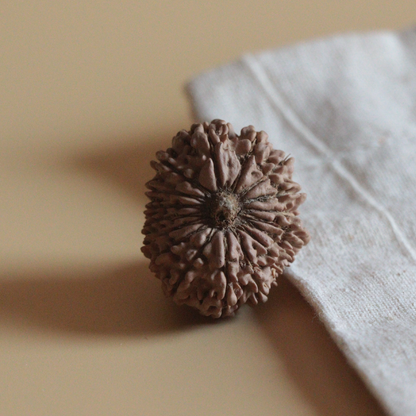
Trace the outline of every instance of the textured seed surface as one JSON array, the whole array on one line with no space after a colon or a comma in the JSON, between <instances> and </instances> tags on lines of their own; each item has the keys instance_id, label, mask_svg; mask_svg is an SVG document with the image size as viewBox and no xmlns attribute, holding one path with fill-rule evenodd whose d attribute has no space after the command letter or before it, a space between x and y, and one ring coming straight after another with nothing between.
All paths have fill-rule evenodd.
<instances>
[{"instance_id":1,"label":"textured seed surface","mask_svg":"<svg viewBox=\"0 0 416 416\"><path fill-rule=\"evenodd\" d=\"M152 161L151 165L156 171L155 177L146 184L150 201L146 206L146 220L143 230L145 237L142 252L151 260L150 268L162 282L163 291L178 304L186 304L198 309L202 314L217 318L233 315L240 306L247 302L253 305L266 301L271 287L276 285L276 279L293 260L295 255L309 240L309 234L302 226L297 209L307 196L300 192L300 186L292 180L294 159L286 156L283 151L273 149L265 132L256 132L253 126L243 128L240 135L235 134L231 125L221 120L213 120L212 122L192 125L190 131L182 130L172 140L172 147L156 154L158 161Z\"/></svg>"}]
</instances>

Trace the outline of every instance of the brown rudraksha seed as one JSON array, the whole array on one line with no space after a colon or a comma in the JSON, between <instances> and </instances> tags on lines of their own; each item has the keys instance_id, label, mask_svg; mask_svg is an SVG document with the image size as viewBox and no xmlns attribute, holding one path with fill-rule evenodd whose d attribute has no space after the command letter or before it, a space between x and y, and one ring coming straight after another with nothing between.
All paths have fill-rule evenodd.
<instances>
[{"instance_id":1,"label":"brown rudraksha seed","mask_svg":"<svg viewBox=\"0 0 416 416\"><path fill-rule=\"evenodd\" d=\"M145 185L151 190L145 194L152 200L146 206L146 220L143 230L145 237L142 249L145 256L151 259L150 268L162 282L164 292L179 304L186 304L198 309L202 314L217 318L233 315L238 308L247 302L255 305L259 302L265 302L272 286L276 285L276 279L293 260L295 255L309 240L309 234L302 226L297 209L307 196L300 192L300 186L291 179L294 159L286 156L283 151L273 149L265 131L256 132L253 126L243 128L239 137L233 130L232 125L221 120L214 120L210 123L193 124L190 131L182 130L172 139L172 149L156 152L158 162L152 160L151 165L157 172L154 178Z\"/></svg>"}]
</instances>

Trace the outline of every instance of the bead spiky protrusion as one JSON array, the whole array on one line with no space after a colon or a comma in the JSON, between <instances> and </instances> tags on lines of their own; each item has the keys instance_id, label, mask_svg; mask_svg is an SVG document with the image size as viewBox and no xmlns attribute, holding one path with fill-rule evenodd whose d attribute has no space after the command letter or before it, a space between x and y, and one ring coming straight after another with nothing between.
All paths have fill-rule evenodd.
<instances>
[{"instance_id":1,"label":"bead spiky protrusion","mask_svg":"<svg viewBox=\"0 0 416 416\"><path fill-rule=\"evenodd\" d=\"M300 192L300 186L291 179L294 159L286 156L283 151L273 149L265 131L256 132L253 126L243 128L240 135L235 134L231 125L221 120L214 120L210 123L194 124L189 131L182 130L172 140L172 148L157 153L158 162L151 162L152 167L157 171L156 176L145 185L151 190L147 194L151 201L146 207L146 221L142 232L146 235L142 252L151 259L150 268L162 282L165 293L173 298L176 303L189 305L196 308L204 315L209 315L215 318L233 315L240 306L247 302L254 304L266 301L270 288L276 284L276 279L293 260L295 255L309 240L309 234L302 226L297 209L307 196Z\"/></svg>"}]
</instances>

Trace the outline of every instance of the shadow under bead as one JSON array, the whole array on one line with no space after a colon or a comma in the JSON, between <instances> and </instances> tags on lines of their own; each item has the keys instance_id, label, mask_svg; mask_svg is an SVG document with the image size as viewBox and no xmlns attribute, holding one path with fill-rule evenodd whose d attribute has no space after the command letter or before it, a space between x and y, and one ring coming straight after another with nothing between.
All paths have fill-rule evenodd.
<instances>
[{"instance_id":1,"label":"shadow under bead","mask_svg":"<svg viewBox=\"0 0 416 416\"><path fill-rule=\"evenodd\" d=\"M288 158L282 150L274 150L265 131L256 132L253 126L244 127L238 136L230 124L219 119L212 122L192 125L190 131L182 130L172 140L172 147L156 154L158 161L150 162L157 175L145 185L150 191L146 193L150 200L146 207L146 221L142 232L145 236L142 252L150 259L150 268L162 282L163 291L178 304L186 304L199 310L201 314L216 318L234 315L235 311L246 302L255 306L258 302L265 302L272 286L276 285L276 279L293 260L295 255L309 240L309 234L303 227L297 211L299 205L305 201L306 195L300 192L300 186L292 180L294 158Z\"/></svg>"}]
</instances>

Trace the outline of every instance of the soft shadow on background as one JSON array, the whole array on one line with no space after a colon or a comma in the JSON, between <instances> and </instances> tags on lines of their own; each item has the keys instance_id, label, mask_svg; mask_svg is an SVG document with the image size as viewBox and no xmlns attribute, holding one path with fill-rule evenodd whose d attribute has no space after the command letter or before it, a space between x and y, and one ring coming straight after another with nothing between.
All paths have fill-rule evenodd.
<instances>
[{"instance_id":1,"label":"soft shadow on background","mask_svg":"<svg viewBox=\"0 0 416 416\"><path fill-rule=\"evenodd\" d=\"M287 371L306 397L315 407L321 416L384 416L384 412L338 348L313 310L300 293L283 275L279 280L279 286L272 290L268 302L259 306L253 311L260 327L279 356L284 362Z\"/></svg>"},{"instance_id":2,"label":"soft shadow on background","mask_svg":"<svg viewBox=\"0 0 416 416\"><path fill-rule=\"evenodd\" d=\"M30 326L44 331L71 334L116 336L158 334L180 330L197 325L221 324L198 314L187 307L178 307L162 293L161 284L148 269L148 260L141 254L140 249L143 236L138 234L137 245L137 261L130 263L95 265L79 268L64 267L52 270L48 265L22 274L0 276L0 319L16 325ZM69 154L45 154L45 159L40 158L40 162L52 171L64 171L83 176L88 175L100 182L110 183L115 191L134 200L137 206L137 221L144 218L143 212L147 201L145 183L156 174L149 164L158 150L169 147L174 132L160 132L152 136L140 137L119 137L113 140L113 145L107 143L103 146L85 149Z\"/></svg>"},{"instance_id":3,"label":"soft shadow on background","mask_svg":"<svg viewBox=\"0 0 416 416\"><path fill-rule=\"evenodd\" d=\"M113 145L108 144L99 148L85 149L71 155L65 155L58 160L58 169L68 169L84 174L91 175L100 180L112 184L117 190L121 190L134 200L140 204L138 207L138 214L141 215L145 205L148 201L144 191L148 190L144 184L155 175L155 171L150 167L150 160L156 160L155 155L157 151L166 149L171 146L172 137L177 133L174 131L160 131L162 132L149 134L144 137L120 137L115 140Z\"/></svg>"},{"instance_id":4,"label":"soft shadow on background","mask_svg":"<svg viewBox=\"0 0 416 416\"><path fill-rule=\"evenodd\" d=\"M130 336L157 334L180 330L197 325L212 325L213 321L199 315L189 308L176 306L171 300L164 297L158 280L149 272L147 262L139 261L132 264L94 268L79 271L64 269L58 271L36 270L26 276L8 276L7 280L0 278L0 320L19 326L36 328L42 331L79 335Z\"/></svg>"}]
</instances>

